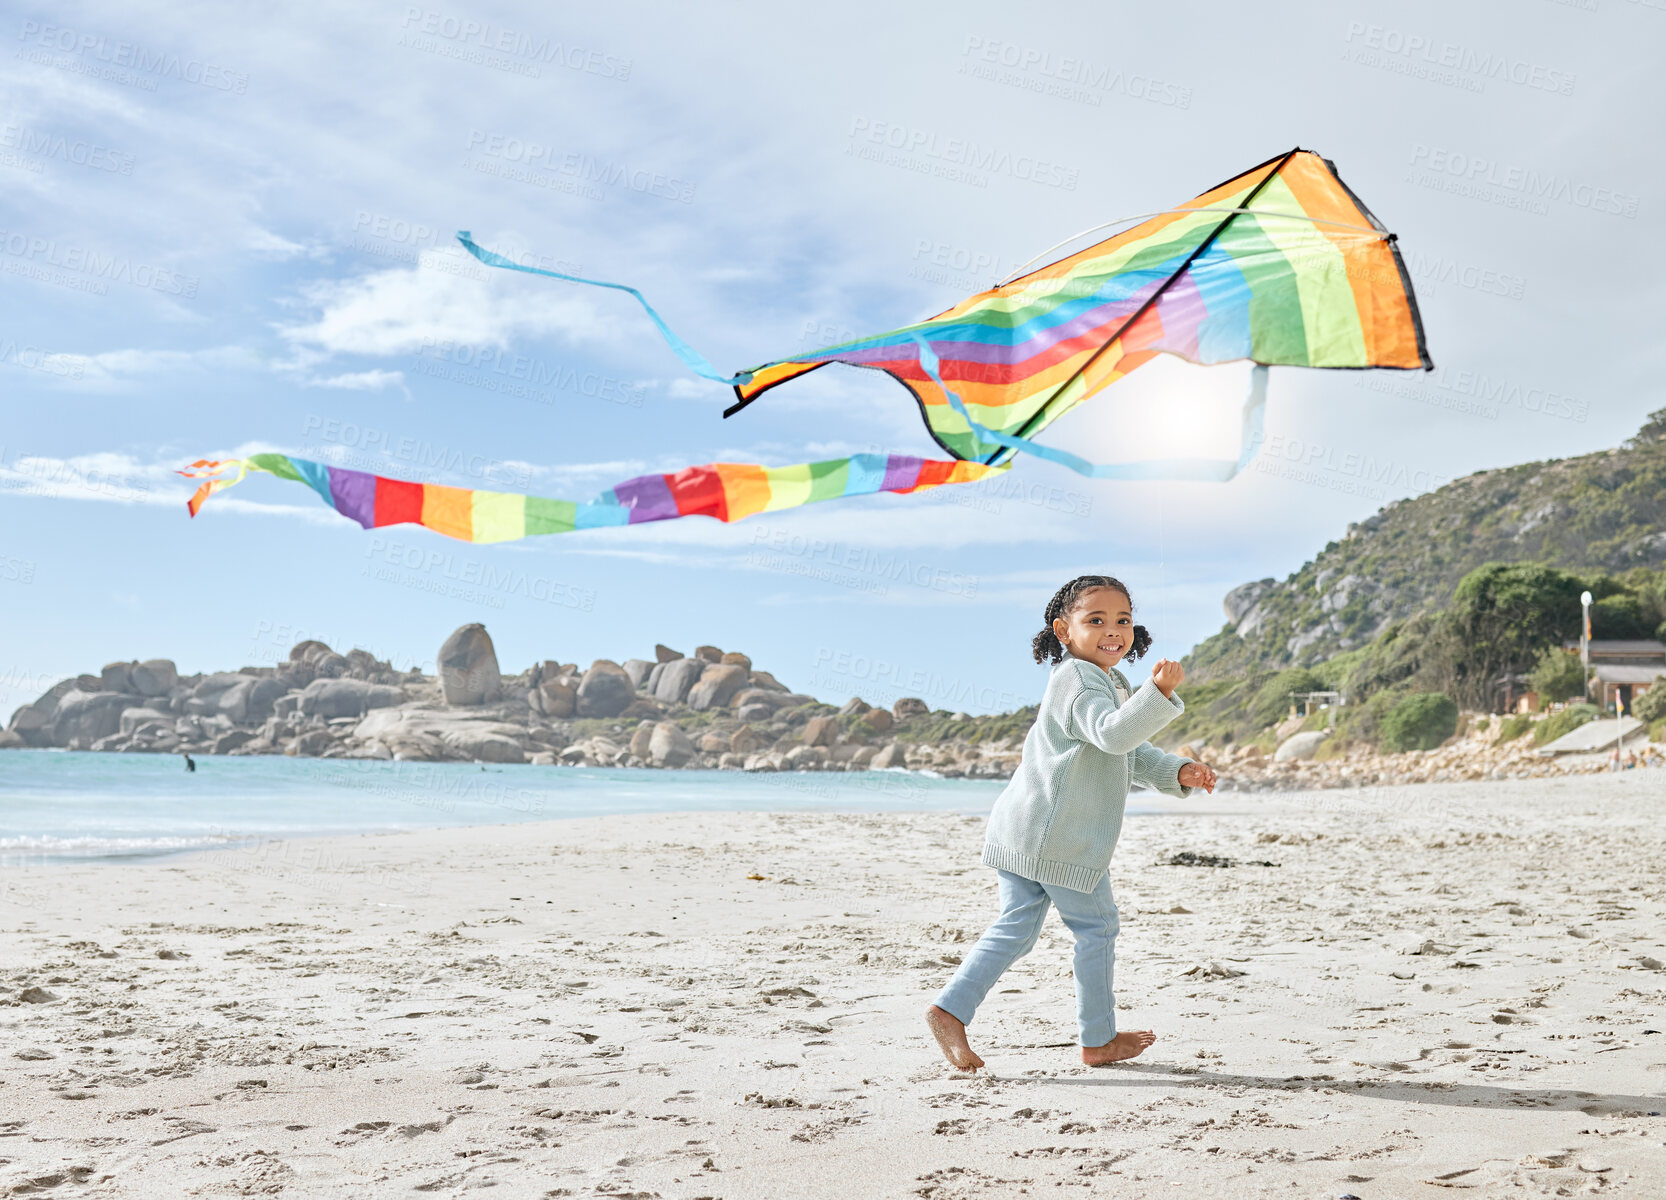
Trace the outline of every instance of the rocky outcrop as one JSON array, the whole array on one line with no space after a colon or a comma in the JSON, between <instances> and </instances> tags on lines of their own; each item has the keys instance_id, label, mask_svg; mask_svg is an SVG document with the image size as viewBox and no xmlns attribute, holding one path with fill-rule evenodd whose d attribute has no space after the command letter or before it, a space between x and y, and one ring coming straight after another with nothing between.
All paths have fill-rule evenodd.
<instances>
[{"instance_id":1,"label":"rocky outcrop","mask_svg":"<svg viewBox=\"0 0 1666 1200\"><path fill-rule=\"evenodd\" d=\"M399 687L366 683L361 680L346 678L315 679L300 694L297 709L302 715L332 718L361 716L373 709L392 707L403 703L405 695Z\"/></svg>"},{"instance_id":2,"label":"rocky outcrop","mask_svg":"<svg viewBox=\"0 0 1666 1200\"><path fill-rule=\"evenodd\" d=\"M717 664L706 666L688 695L688 704L698 712L727 705L729 700L745 686L749 672L747 668L737 664Z\"/></svg>"},{"instance_id":3,"label":"rocky outcrop","mask_svg":"<svg viewBox=\"0 0 1666 1200\"><path fill-rule=\"evenodd\" d=\"M1260 626L1264 618L1261 600L1270 591L1276 587L1276 580L1267 578L1257 581L1243 584L1230 590L1224 598L1223 605L1227 619L1239 637L1244 638L1252 636Z\"/></svg>"},{"instance_id":4,"label":"rocky outcrop","mask_svg":"<svg viewBox=\"0 0 1666 1200\"><path fill-rule=\"evenodd\" d=\"M367 715L351 729L352 737L362 742L377 743L386 748L392 758L423 761L459 760L498 763L521 763L527 761L528 730L489 713L461 713L449 710L410 707L378 710Z\"/></svg>"},{"instance_id":5,"label":"rocky outcrop","mask_svg":"<svg viewBox=\"0 0 1666 1200\"><path fill-rule=\"evenodd\" d=\"M684 766L695 757L696 750L688 736L675 723L661 722L653 725L649 748L649 760L654 766L674 768Z\"/></svg>"},{"instance_id":6,"label":"rocky outcrop","mask_svg":"<svg viewBox=\"0 0 1666 1200\"><path fill-rule=\"evenodd\" d=\"M635 699L635 686L624 670L617 664L608 660L596 660L586 672L576 691L576 712L581 717L604 718L619 716Z\"/></svg>"},{"instance_id":7,"label":"rocky outcrop","mask_svg":"<svg viewBox=\"0 0 1666 1200\"><path fill-rule=\"evenodd\" d=\"M800 740L807 746L827 747L837 743L840 731L836 718L829 716L819 716L810 718L804 725Z\"/></svg>"},{"instance_id":8,"label":"rocky outcrop","mask_svg":"<svg viewBox=\"0 0 1666 1200\"><path fill-rule=\"evenodd\" d=\"M87 692L71 689L57 703L51 726L51 744L76 749L90 749L93 742L119 732L121 716L124 709L139 703L142 698L132 694L99 691Z\"/></svg>"},{"instance_id":9,"label":"rocky outcrop","mask_svg":"<svg viewBox=\"0 0 1666 1200\"><path fill-rule=\"evenodd\" d=\"M491 639L484 626L477 622L458 627L442 644L437 659L437 665L442 693L447 704L456 707L474 706L492 703L500 697L502 685L497 656Z\"/></svg>"},{"instance_id":10,"label":"rocky outcrop","mask_svg":"<svg viewBox=\"0 0 1666 1200\"><path fill-rule=\"evenodd\" d=\"M102 691L126 693L136 693L132 678L133 663L114 663L103 666L101 674Z\"/></svg>"},{"instance_id":11,"label":"rocky outcrop","mask_svg":"<svg viewBox=\"0 0 1666 1200\"><path fill-rule=\"evenodd\" d=\"M861 723L872 733L878 735L888 733L895 722L891 711L880 708L874 708L860 715Z\"/></svg>"},{"instance_id":12,"label":"rocky outcrop","mask_svg":"<svg viewBox=\"0 0 1666 1200\"><path fill-rule=\"evenodd\" d=\"M1324 731L1297 732L1279 744L1274 755L1274 762L1280 762L1313 758L1328 736Z\"/></svg>"},{"instance_id":13,"label":"rocky outcrop","mask_svg":"<svg viewBox=\"0 0 1666 1200\"><path fill-rule=\"evenodd\" d=\"M1192 649L1184 660L1190 684L1293 666L1310 666L1371 642L1393 624L1446 608L1463 576L1486 563L1532 563L1584 573L1598 569L1617 576L1642 565L1658 570L1666 540L1666 440L1657 414L1623 446L1570 457L1476 472L1418 496L1393 501L1368 518L1351 525L1283 580L1264 579L1234 588L1225 599L1227 626ZM1365 474L1397 491L1410 490L1405 469L1365 453Z\"/></svg>"},{"instance_id":14,"label":"rocky outcrop","mask_svg":"<svg viewBox=\"0 0 1666 1200\"><path fill-rule=\"evenodd\" d=\"M685 701L696 683L701 677L707 664L698 658L682 658L662 664L654 673L657 677L652 695L663 703L673 704Z\"/></svg>"},{"instance_id":15,"label":"rocky outcrop","mask_svg":"<svg viewBox=\"0 0 1666 1200\"><path fill-rule=\"evenodd\" d=\"M132 664L131 671L132 690L142 697L165 697L179 682L177 667L173 661L165 659L153 659Z\"/></svg>"},{"instance_id":16,"label":"rocky outcrop","mask_svg":"<svg viewBox=\"0 0 1666 1200\"><path fill-rule=\"evenodd\" d=\"M576 766L845 771L881 764L955 776L1002 778L1016 761L1022 729L974 738L965 714L933 713L918 699L898 706L904 717L857 699L838 709L788 689L744 654L703 645L689 658L658 646L654 659L598 660L581 674L576 666L546 658L513 677L498 675L495 652L483 626L464 626L447 640L438 677L399 672L361 649L339 654L320 641L300 642L276 665L182 677L167 659L109 664L102 672L65 679L17 712L0 738L0 749L57 746L103 751L254 755ZM945 723L962 731L946 741L936 733Z\"/></svg>"}]
</instances>

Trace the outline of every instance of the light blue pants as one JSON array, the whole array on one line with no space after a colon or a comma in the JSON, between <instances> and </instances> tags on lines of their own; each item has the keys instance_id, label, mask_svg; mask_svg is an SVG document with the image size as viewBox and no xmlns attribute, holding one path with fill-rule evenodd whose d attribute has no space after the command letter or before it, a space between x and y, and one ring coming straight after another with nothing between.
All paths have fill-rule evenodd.
<instances>
[{"instance_id":1,"label":"light blue pants","mask_svg":"<svg viewBox=\"0 0 1666 1200\"><path fill-rule=\"evenodd\" d=\"M1113 987L1114 945L1120 922L1107 872L1090 894L1040 883L1003 870L998 872L1001 914L966 956L950 983L936 999L936 1006L969 1026L984 996L1005 971L1034 947L1051 903L1075 938L1074 965L1080 1045L1102 1046L1114 1039L1116 1029Z\"/></svg>"}]
</instances>

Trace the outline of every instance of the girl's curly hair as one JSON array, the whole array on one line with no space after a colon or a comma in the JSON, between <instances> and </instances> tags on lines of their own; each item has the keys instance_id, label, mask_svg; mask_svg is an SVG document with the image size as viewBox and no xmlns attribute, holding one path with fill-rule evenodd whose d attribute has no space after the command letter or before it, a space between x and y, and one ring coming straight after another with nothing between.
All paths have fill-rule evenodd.
<instances>
[{"instance_id":1,"label":"girl's curly hair","mask_svg":"<svg viewBox=\"0 0 1666 1200\"><path fill-rule=\"evenodd\" d=\"M1101 588L1115 589L1129 598L1130 609L1133 603L1128 588L1114 577L1099 575L1084 575L1071 580L1057 591L1047 605L1044 614L1044 628L1032 639L1032 649L1035 662L1057 664L1067 653L1053 630L1053 620L1067 615L1074 610L1083 594L1090 590ZM1152 638L1144 625L1134 625L1132 642L1128 657L1138 659L1150 649Z\"/></svg>"}]
</instances>

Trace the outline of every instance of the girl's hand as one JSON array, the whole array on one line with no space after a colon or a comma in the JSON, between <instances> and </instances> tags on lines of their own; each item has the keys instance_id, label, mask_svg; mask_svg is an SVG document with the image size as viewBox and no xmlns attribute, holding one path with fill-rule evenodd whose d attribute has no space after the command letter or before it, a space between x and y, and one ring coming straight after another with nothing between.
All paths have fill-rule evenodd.
<instances>
[{"instance_id":1,"label":"girl's hand","mask_svg":"<svg viewBox=\"0 0 1666 1200\"><path fill-rule=\"evenodd\" d=\"M1212 794L1217 780L1216 772L1205 764L1198 762L1187 762L1178 771L1178 781L1182 786L1202 789Z\"/></svg>"},{"instance_id":2,"label":"girl's hand","mask_svg":"<svg viewBox=\"0 0 1666 1200\"><path fill-rule=\"evenodd\" d=\"M1173 690L1182 683L1184 678L1184 668L1178 663L1163 658L1157 662L1151 673L1151 677L1160 692L1167 698L1172 698Z\"/></svg>"}]
</instances>

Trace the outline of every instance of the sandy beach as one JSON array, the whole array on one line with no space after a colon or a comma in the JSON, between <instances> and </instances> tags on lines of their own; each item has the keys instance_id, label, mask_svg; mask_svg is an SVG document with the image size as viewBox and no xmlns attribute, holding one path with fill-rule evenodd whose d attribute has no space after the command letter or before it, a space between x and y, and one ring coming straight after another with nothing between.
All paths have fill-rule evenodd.
<instances>
[{"instance_id":1,"label":"sandy beach","mask_svg":"<svg viewBox=\"0 0 1666 1200\"><path fill-rule=\"evenodd\" d=\"M1122 916L1117 978L1121 1026L1156 1029L1160 1040L1139 1061L1091 1071L1076 1062L1068 934L1053 916L1036 951L1000 983L970 1033L990 1069L969 1078L939 1060L920 1015L994 911L993 874L976 864L983 820L954 814L623 817L288 842L132 865L80 865L9 871L0 898L4 1068L0 1078L0 1192L68 1196L495 1194L508 1197L969 1197L1054 1193L1059 1186L1124 1196L1438 1196L1666 1195L1666 779L1645 770L1617 776L1192 799L1128 821L1111 871ZM1239 860L1226 868L1158 865L1186 850Z\"/></svg>"}]
</instances>

